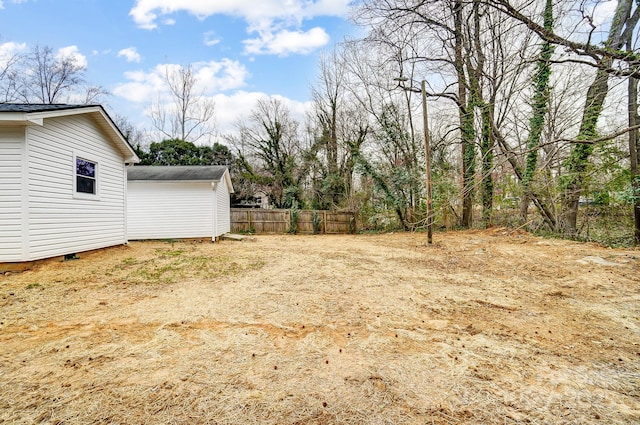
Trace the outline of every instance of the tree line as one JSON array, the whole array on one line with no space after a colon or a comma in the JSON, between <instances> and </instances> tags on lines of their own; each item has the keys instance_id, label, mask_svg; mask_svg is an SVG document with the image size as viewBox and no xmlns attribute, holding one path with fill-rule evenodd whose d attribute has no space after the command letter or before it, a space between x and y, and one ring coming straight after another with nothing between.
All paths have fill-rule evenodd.
<instances>
[{"instance_id":1,"label":"tree line","mask_svg":"<svg viewBox=\"0 0 640 425\"><path fill-rule=\"evenodd\" d=\"M509 224L581 238L596 212L596 226L607 227L607 213L627 224L627 238L640 243L640 190L637 98L638 58L636 43L640 10L633 0L618 0L610 20L598 16L602 2L478 0L365 0L357 7L354 20L366 30L365 38L346 40L319 60L319 76L312 86L312 107L305 121L296 121L283 101L275 97L258 100L250 116L238 123L236 132L221 139L232 150L234 177L244 197L259 189L268 195L274 207L304 206L321 209L350 209L358 212L364 226L418 230L426 225L425 178L421 100L416 93L422 80L427 87L436 224L452 223L462 228L501 224L501 209L509 208Z\"/></svg>"},{"instance_id":2,"label":"tree line","mask_svg":"<svg viewBox=\"0 0 640 425\"><path fill-rule=\"evenodd\" d=\"M606 3L615 6L607 16L603 2L478 0L364 0L357 9L354 18L368 33L361 39L348 40L320 59L318 80L312 86L313 107L306 122L294 123L284 104L273 98L260 101L247 121L239 125L237 134L226 141L238 154L238 166L243 177L269 191L278 207L301 203L318 208L347 208L359 211L373 226L389 220L407 231L423 227L426 221L424 156L421 123L421 99L416 93L422 80L428 88L436 224L449 219L462 228L495 225L504 207L515 206L507 218L513 225L584 238L592 221L602 228L621 222L628 224L621 238L640 243L640 191L637 89L639 56L636 46L640 8L633 0Z\"/></svg>"},{"instance_id":3,"label":"tree line","mask_svg":"<svg viewBox=\"0 0 640 425\"><path fill-rule=\"evenodd\" d=\"M150 142L124 120L121 124L145 164L224 164L230 167L239 199L253 197L258 191L267 195L272 205L281 208L347 209L358 213L362 227L415 230L426 226L425 167L420 86L424 82L428 98L435 224L466 228L507 223L524 228L547 231L574 238L587 237L592 225L606 230L608 226L624 224L620 239L640 244L640 190L637 83L640 76L637 43L640 9L634 0L609 2L562 0L364 0L356 6L353 20L363 28L364 37L346 40L319 59L317 80L311 85L312 106L304 120L295 119L284 100L274 96L258 100L250 115L239 120L233 134L218 134L213 123L215 109L213 103L195 89L198 83L190 66L169 68L165 76L171 102L151 104L150 115L159 140ZM46 95L29 95L46 102ZM615 6L607 15L605 6Z\"/></svg>"}]
</instances>

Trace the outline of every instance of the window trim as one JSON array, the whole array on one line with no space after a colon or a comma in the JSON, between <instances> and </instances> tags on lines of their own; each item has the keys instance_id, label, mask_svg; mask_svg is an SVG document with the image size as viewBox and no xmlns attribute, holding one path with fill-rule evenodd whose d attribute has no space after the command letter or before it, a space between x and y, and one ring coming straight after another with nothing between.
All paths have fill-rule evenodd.
<instances>
[{"instance_id":1,"label":"window trim","mask_svg":"<svg viewBox=\"0 0 640 425\"><path fill-rule=\"evenodd\" d=\"M92 156L74 152L73 154L72 169L72 175L73 199L100 200L100 166L99 162L92 158ZM93 163L95 166L95 193L78 192L77 187L77 160L79 159L84 160Z\"/></svg>"}]
</instances>

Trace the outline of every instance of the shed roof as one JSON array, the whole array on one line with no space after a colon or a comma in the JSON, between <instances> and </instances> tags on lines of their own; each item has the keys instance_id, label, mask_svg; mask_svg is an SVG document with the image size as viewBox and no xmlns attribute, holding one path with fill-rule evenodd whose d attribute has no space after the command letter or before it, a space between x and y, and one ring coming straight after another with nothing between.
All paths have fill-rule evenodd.
<instances>
[{"instance_id":1,"label":"shed roof","mask_svg":"<svg viewBox=\"0 0 640 425\"><path fill-rule=\"evenodd\" d=\"M125 161L129 163L136 163L140 161L134 150L122 133L101 105L46 104L30 104L8 103L0 103L0 125L44 125L44 119L81 114L87 114L92 117L107 137L115 144L125 157Z\"/></svg>"},{"instance_id":2,"label":"shed roof","mask_svg":"<svg viewBox=\"0 0 640 425\"><path fill-rule=\"evenodd\" d=\"M224 176L227 170L227 166L139 166L128 167L127 178L129 181L136 180L149 180L172 181L220 181Z\"/></svg>"}]
</instances>

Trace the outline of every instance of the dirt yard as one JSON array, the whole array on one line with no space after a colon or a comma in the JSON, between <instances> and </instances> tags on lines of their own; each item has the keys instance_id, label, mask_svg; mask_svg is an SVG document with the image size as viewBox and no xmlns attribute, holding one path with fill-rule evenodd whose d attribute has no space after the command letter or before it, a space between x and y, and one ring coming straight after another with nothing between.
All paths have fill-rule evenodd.
<instances>
[{"instance_id":1,"label":"dirt yard","mask_svg":"<svg viewBox=\"0 0 640 425\"><path fill-rule=\"evenodd\" d=\"M640 424L640 250L611 250L594 245L543 239L499 229L483 232L435 233L435 244L427 247L424 234L309 236L257 236L253 241L191 242L141 242L80 255L80 259L66 262L50 261L28 272L0 275L0 424L365 424Z\"/></svg>"}]
</instances>

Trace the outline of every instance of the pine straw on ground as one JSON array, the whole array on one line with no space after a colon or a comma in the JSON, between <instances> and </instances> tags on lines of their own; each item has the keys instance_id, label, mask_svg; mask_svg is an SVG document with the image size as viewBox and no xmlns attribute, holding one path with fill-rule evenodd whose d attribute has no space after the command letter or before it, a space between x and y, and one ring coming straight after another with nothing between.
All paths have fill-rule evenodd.
<instances>
[{"instance_id":1,"label":"pine straw on ground","mask_svg":"<svg viewBox=\"0 0 640 425\"><path fill-rule=\"evenodd\" d=\"M140 242L80 255L80 260L39 264L34 270L0 277L0 423L99 424L481 424L619 424L640 423L640 251L604 249L596 245L536 238L527 234L496 230L435 234L436 244L427 247L423 234L308 236L257 236L253 242Z\"/></svg>"}]
</instances>

